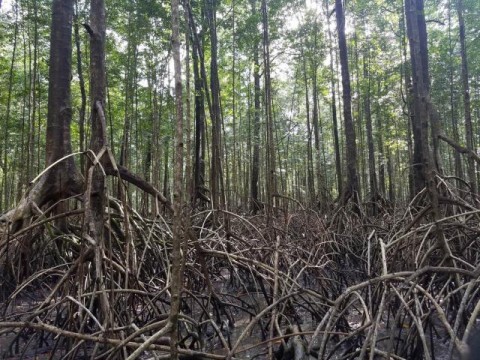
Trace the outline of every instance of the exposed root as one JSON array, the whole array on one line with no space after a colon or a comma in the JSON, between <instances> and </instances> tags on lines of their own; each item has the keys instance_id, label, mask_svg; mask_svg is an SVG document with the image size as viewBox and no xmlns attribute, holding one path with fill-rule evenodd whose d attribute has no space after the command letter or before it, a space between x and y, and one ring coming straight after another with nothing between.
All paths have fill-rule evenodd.
<instances>
[{"instance_id":1,"label":"exposed root","mask_svg":"<svg viewBox=\"0 0 480 360\"><path fill-rule=\"evenodd\" d=\"M210 227L211 211L192 215L185 255L185 279L179 327L179 355L185 359L230 359L266 354L271 345L278 359L308 358L331 359L365 358L428 359L457 357L465 348L465 342L473 331L480 311L478 282L480 275L479 246L478 238L480 209L461 197L445 181L441 221L451 253L448 257L437 244L428 208L421 208L421 195L403 211L380 207L380 215L374 219L351 216L348 209L336 209L336 213L326 217L308 209L284 214L273 223L279 237L277 244L270 243L265 219L261 216L247 217L229 213L230 223L229 233ZM4 271L14 271L13 279L22 279L17 271L23 255L9 251L15 243L29 244L33 255L28 266L33 275L20 282L11 284L12 291L1 305L0 338L0 356L40 356L47 351L65 359L90 358L136 358L135 351L160 359L169 357L170 347L168 314L170 309L170 254L172 241L171 218L159 215L153 218L144 217L111 196L105 226L106 246L102 263L104 275L103 284L95 282L94 265L94 245L82 232L83 213L81 209L67 213L69 233L55 233L52 223L59 215L43 214L22 230L4 235L7 240L0 247ZM101 285L105 287L110 322L107 327L100 319L107 318L99 305ZM125 252L125 245L132 240L135 251L128 257Z\"/></svg>"}]
</instances>

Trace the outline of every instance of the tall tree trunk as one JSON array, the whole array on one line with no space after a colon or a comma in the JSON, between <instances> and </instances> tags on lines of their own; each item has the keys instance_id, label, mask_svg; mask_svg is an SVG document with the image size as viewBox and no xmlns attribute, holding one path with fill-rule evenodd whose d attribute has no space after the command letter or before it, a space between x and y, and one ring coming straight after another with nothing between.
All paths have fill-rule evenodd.
<instances>
[{"instance_id":1,"label":"tall tree trunk","mask_svg":"<svg viewBox=\"0 0 480 360\"><path fill-rule=\"evenodd\" d=\"M157 76L157 70L155 66L152 70L153 101L152 132L152 161L153 165L152 174L152 185L157 188L160 188L161 158L161 147L159 130L160 128L160 121L161 101L158 97ZM159 213L159 209L156 201L152 201L152 211L155 215Z\"/></svg>"},{"instance_id":2,"label":"tall tree trunk","mask_svg":"<svg viewBox=\"0 0 480 360\"><path fill-rule=\"evenodd\" d=\"M172 325L171 358L178 359L178 351L177 347L178 335L178 318L180 310L181 296L183 280L182 279L182 262L181 247L183 236L182 224L184 220L182 216L183 190L183 161L184 155L183 126L182 82L181 77L180 47L179 24L179 4L178 0L171 0L172 14L172 52L174 64L176 122L175 135L174 176L174 201L173 205L174 211L173 240L171 258L172 269L171 282L171 298L170 321Z\"/></svg>"},{"instance_id":3,"label":"tall tree trunk","mask_svg":"<svg viewBox=\"0 0 480 360\"><path fill-rule=\"evenodd\" d=\"M474 151L475 147L471 112L469 78L467 52L465 38L465 26L463 14L463 0L457 0L457 9L459 24L459 32L461 51L462 75L463 99L465 122L465 133L467 148L472 151ZM468 179L472 193L476 194L478 192L474 158L470 156L468 158Z\"/></svg>"},{"instance_id":4,"label":"tall tree trunk","mask_svg":"<svg viewBox=\"0 0 480 360\"><path fill-rule=\"evenodd\" d=\"M439 196L435 179L435 165L433 155L430 150L428 132L429 121L432 122L431 115L432 107L430 99L429 88L428 63L428 55L425 20L423 8L423 0L405 0L405 9L409 39L412 68L414 110L416 122L420 122L421 140L424 145L422 149L423 174L435 224L435 232L438 245L443 251L445 256L450 260L452 255L444 234L441 223L438 222L441 218L439 202Z\"/></svg>"},{"instance_id":5,"label":"tall tree trunk","mask_svg":"<svg viewBox=\"0 0 480 360\"><path fill-rule=\"evenodd\" d=\"M106 90L105 40L106 29L105 16L105 7L104 0L90 0L90 23L87 29L90 36L90 100L92 105L91 122L91 135L89 148L97 155L104 150L106 145L106 122L105 118ZM105 179L102 170L98 164L89 161L88 166L87 188L91 190L86 192L86 221L89 236L95 240L95 280L100 292L101 321L108 327L113 325L106 289L104 270L105 242L104 235L104 216L106 200L105 189Z\"/></svg>"},{"instance_id":6,"label":"tall tree trunk","mask_svg":"<svg viewBox=\"0 0 480 360\"><path fill-rule=\"evenodd\" d=\"M316 185L317 197L316 199L320 207L325 207L327 199L327 189L324 177L322 174L321 155L322 157L323 144L321 144L320 135L321 129L320 131L319 110L318 85L317 80L318 65L315 59L312 64L312 96L313 104L312 123L313 127L315 144L316 174ZM317 49L317 35L315 32L315 49Z\"/></svg>"},{"instance_id":7,"label":"tall tree trunk","mask_svg":"<svg viewBox=\"0 0 480 360\"><path fill-rule=\"evenodd\" d=\"M415 156L417 156L417 149L413 147L418 145L412 142L412 135L415 141L416 134L414 110L413 109L413 89L411 81L411 63L407 55L407 34L405 12L403 12L399 22L399 29L401 33L401 48L403 63L403 68L401 74L403 78L403 90L404 112L407 117L407 142L409 158L409 163L413 165L409 167L408 181L409 185L409 198L413 199L418 192L416 187L418 183L418 169L416 166ZM385 194L384 189L384 185L380 180L381 193ZM379 134L381 134L380 127L379 130Z\"/></svg>"},{"instance_id":8,"label":"tall tree trunk","mask_svg":"<svg viewBox=\"0 0 480 360\"><path fill-rule=\"evenodd\" d=\"M169 172L170 166L169 159L169 150L170 148L168 136L163 142L162 146L164 147L164 157L163 162L164 160L163 183L163 195L165 198L169 198L169 187L170 189L169 180Z\"/></svg>"},{"instance_id":9,"label":"tall tree trunk","mask_svg":"<svg viewBox=\"0 0 480 360\"><path fill-rule=\"evenodd\" d=\"M186 150L185 148L186 155L185 159L186 165L185 171L186 177L185 186L185 192L186 200L193 195L193 189L194 185L192 173L192 142L191 131L192 127L191 104L191 83L190 60L190 50L191 44L189 35L190 31L188 26L189 22L189 17L187 11L184 11L184 19L186 28L185 32L186 54L185 68L186 78L185 92L186 92L185 102L186 114L185 124L186 132Z\"/></svg>"},{"instance_id":10,"label":"tall tree trunk","mask_svg":"<svg viewBox=\"0 0 480 360\"><path fill-rule=\"evenodd\" d=\"M429 171L428 166L432 165L432 159L428 144L428 134L429 110L426 97L428 94L428 72L425 67L428 59L421 38L421 25L418 24L423 21L418 16L424 16L417 13L417 1L422 3L422 0L405 0L405 9L410 47L410 52L412 68L414 112L415 116L413 121L415 152L414 158L415 162L414 167L417 173L421 169L421 174L415 174L416 180L421 180L426 181L427 172ZM416 182L415 186L417 191L421 190L420 183ZM420 154L417 153L421 150Z\"/></svg>"},{"instance_id":11,"label":"tall tree trunk","mask_svg":"<svg viewBox=\"0 0 480 360\"><path fill-rule=\"evenodd\" d=\"M3 194L4 195L3 202L3 209L4 209L10 206L9 190L8 181L8 171L9 173L8 160L9 136L10 117L11 111L11 104L13 85L14 77L13 79L14 66L16 59L17 46L18 30L18 3L15 6L15 16L14 35L12 57L10 64L9 74L7 102L7 107L6 111L4 128L3 145L2 149L3 151ZM1 204L1 199L0 200L0 206Z\"/></svg>"},{"instance_id":12,"label":"tall tree trunk","mask_svg":"<svg viewBox=\"0 0 480 360\"><path fill-rule=\"evenodd\" d=\"M410 69L406 66L405 73L405 77L407 92L407 99L413 137L413 158L412 156L413 190L412 195L414 196L420 192L425 186L425 175L423 159L423 147L428 145L422 142L422 128L421 122L414 108L414 91L412 83L409 78L413 76L415 66L412 53L411 55L410 62ZM410 24L413 15L408 13L415 10L410 10L411 4L408 2L411 0L405 0L405 6L407 35L410 43L412 42L411 37L412 37L411 30L412 26ZM416 17L414 17L413 21L417 21Z\"/></svg>"},{"instance_id":13,"label":"tall tree trunk","mask_svg":"<svg viewBox=\"0 0 480 360\"><path fill-rule=\"evenodd\" d=\"M308 200L309 205L313 205L315 201L315 188L314 179L313 164L313 160L312 147L313 149L312 133L310 115L310 104L308 84L308 78L306 62L305 56L302 49L303 65L304 80L305 92L305 103L307 123L307 178Z\"/></svg>"},{"instance_id":14,"label":"tall tree trunk","mask_svg":"<svg viewBox=\"0 0 480 360\"><path fill-rule=\"evenodd\" d=\"M52 6L52 22L49 79L48 106L48 113L46 135L46 164L49 165L72 152L70 126L72 117L70 83L71 79L72 44L71 40L73 15L73 0L54 0ZM69 188L70 174L77 174L73 157L63 161L50 171L50 186L54 186L55 192L59 196L63 195Z\"/></svg>"},{"instance_id":15,"label":"tall tree trunk","mask_svg":"<svg viewBox=\"0 0 480 360\"><path fill-rule=\"evenodd\" d=\"M335 0L335 8L337 24L341 69L343 93L343 105L347 163L347 181L342 193L342 203L345 204L352 195L355 203L359 205L360 193L359 182L357 168L357 153L355 129L353 121L351 105L351 91L347 47L345 33L345 18L342 0Z\"/></svg>"},{"instance_id":16,"label":"tall tree trunk","mask_svg":"<svg viewBox=\"0 0 480 360\"><path fill-rule=\"evenodd\" d=\"M194 144L195 148L194 155L194 190L191 201L195 206L204 207L208 199L205 194L205 134L205 79L201 70L200 64L201 58L201 51L199 37L193 20L193 16L191 8L190 1L187 0L185 4L185 10L188 15L188 21L192 42L192 52L194 79L195 124L195 139Z\"/></svg>"},{"instance_id":17,"label":"tall tree trunk","mask_svg":"<svg viewBox=\"0 0 480 360\"><path fill-rule=\"evenodd\" d=\"M395 202L395 198L394 173L392 161L392 155L388 149L387 154L387 169L389 181L389 198L390 202L394 203Z\"/></svg>"},{"instance_id":18,"label":"tall tree trunk","mask_svg":"<svg viewBox=\"0 0 480 360\"><path fill-rule=\"evenodd\" d=\"M456 40L455 42L452 36L452 10L450 1L449 0L448 13L448 45L449 58L448 62L449 66L449 86L450 108L450 117L452 129L453 140L458 144L460 143L460 138L457 114L457 107L456 103L458 98L455 89L455 81L454 60L455 56L454 53ZM458 178L457 183L457 187L460 189L464 189L464 173L461 155L458 151L454 151L453 155L454 159L455 176Z\"/></svg>"},{"instance_id":19,"label":"tall tree trunk","mask_svg":"<svg viewBox=\"0 0 480 360\"><path fill-rule=\"evenodd\" d=\"M151 182L152 163L153 155L153 128L146 137L145 155L144 158L143 175L146 182ZM150 208L150 197L148 193L141 193L141 199L140 208L143 214L147 216ZM151 89L148 90L151 96ZM150 105L152 105L152 101L150 101ZM153 113L151 117L153 120Z\"/></svg>"},{"instance_id":20,"label":"tall tree trunk","mask_svg":"<svg viewBox=\"0 0 480 360\"><path fill-rule=\"evenodd\" d=\"M369 54L367 54L363 64L364 68L364 79L367 83L366 89L364 97L364 111L366 123L367 140L368 148L368 157L369 179L369 186L370 194L372 201L372 215L377 215L378 209L377 200L378 202L378 191L376 171L376 166L374 146L373 131L371 111L370 101L371 97L369 63L370 59Z\"/></svg>"},{"instance_id":21,"label":"tall tree trunk","mask_svg":"<svg viewBox=\"0 0 480 360\"><path fill-rule=\"evenodd\" d=\"M251 210L255 215L259 209L260 211L259 188L259 179L260 157L260 118L261 114L260 101L261 90L260 88L259 49L258 42L255 42L253 50L254 70L253 69L254 85L254 107L253 130L253 150L251 168L250 194L251 198ZM256 4L256 0L251 0L252 17L257 14Z\"/></svg>"},{"instance_id":22,"label":"tall tree trunk","mask_svg":"<svg viewBox=\"0 0 480 360\"><path fill-rule=\"evenodd\" d=\"M26 118L30 119L31 106L29 93L30 91L28 78L32 76L31 55L30 42L26 40L29 35L29 26L24 26L23 33L24 44L23 49L23 85L24 89L23 96L23 102L21 120L21 138L19 144L21 148L20 151L15 151L14 153L16 158L18 152L20 157L20 161L15 161L16 169L15 167L11 169L12 173L16 173L19 174L19 184L16 188L16 194L15 201L19 201L22 194L22 184L26 184L26 161L25 157L26 153L25 148L25 127ZM30 17L30 7L27 5L27 13ZM28 47L28 53L26 52ZM28 65L26 64L28 59Z\"/></svg>"},{"instance_id":23,"label":"tall tree trunk","mask_svg":"<svg viewBox=\"0 0 480 360\"><path fill-rule=\"evenodd\" d=\"M80 151L85 151L85 124L86 102L86 94L84 76L83 77L82 58L81 45L80 40L78 18L78 0L76 0L75 5L76 9L75 14L74 33L75 37L76 52L77 64L77 73L79 78L79 82L81 97L81 103L79 113L79 133ZM80 163L80 169L83 174L85 171L85 158L81 156Z\"/></svg>"},{"instance_id":24,"label":"tall tree trunk","mask_svg":"<svg viewBox=\"0 0 480 360\"><path fill-rule=\"evenodd\" d=\"M104 0L91 0L90 7L90 100L92 105L90 149L96 154L106 146L106 129L105 118L101 115L105 108L106 73L105 56L105 34L106 30L105 21L105 9ZM95 213L94 215L96 226L95 235L103 240L103 217L105 200L104 187L105 180L100 169L96 169L93 173L92 186L92 209Z\"/></svg>"},{"instance_id":25,"label":"tall tree trunk","mask_svg":"<svg viewBox=\"0 0 480 360\"><path fill-rule=\"evenodd\" d=\"M223 178L222 171L222 160L223 156L222 145L222 120L220 102L220 91L218 73L218 59L216 21L216 0L208 0L206 6L206 10L209 26L211 46L210 73L210 85L212 101L211 115L212 119L212 141L211 178L211 187L212 203L215 210L224 208L225 203L222 180Z\"/></svg>"},{"instance_id":26,"label":"tall tree trunk","mask_svg":"<svg viewBox=\"0 0 480 360\"><path fill-rule=\"evenodd\" d=\"M232 163L231 180L227 180L230 184L230 188L228 192L230 195L229 199L227 203L237 206L238 192L238 187L241 182L241 178L240 178L241 172L237 168L238 147L237 146L237 121L236 86L236 17L235 19L236 11L236 7L235 0L232 0L232 65L231 71L232 81L232 137L233 135L232 144L233 149L232 158Z\"/></svg>"},{"instance_id":27,"label":"tall tree trunk","mask_svg":"<svg viewBox=\"0 0 480 360\"><path fill-rule=\"evenodd\" d=\"M332 34L330 28L330 17L328 9L328 2L325 2L326 6L326 12L329 43L330 71L330 75L331 83L330 81L331 91L331 108L333 127L334 144L335 154L335 166L336 170L337 190L339 195L342 194L343 180L341 158L340 143L339 136L337 115L336 96L336 88L335 79L333 43Z\"/></svg>"},{"instance_id":28,"label":"tall tree trunk","mask_svg":"<svg viewBox=\"0 0 480 360\"><path fill-rule=\"evenodd\" d=\"M358 33L356 21L357 20L353 19L353 26L355 30L353 34L353 54L351 57L353 60L354 67L352 76L355 80L354 93L354 102L352 105L352 121L354 118L355 113L357 117L354 123L356 138L356 143L358 140L358 146L362 152L366 150L365 141L365 137L363 132L364 124L364 114L362 111L362 100L363 95L360 84L361 73L359 64L358 37ZM367 170L367 156L360 156L357 162L357 171L359 182L359 189L368 189Z\"/></svg>"},{"instance_id":29,"label":"tall tree trunk","mask_svg":"<svg viewBox=\"0 0 480 360\"><path fill-rule=\"evenodd\" d=\"M135 32L135 26L136 22L133 18L137 16L134 1L131 5L132 7L128 16L128 34L127 55L127 59L125 73L125 90L124 121L122 139L120 150L120 154L119 165L127 167L130 156L130 146L132 127L132 123L135 118L134 109L134 102L136 85L135 84L137 69L137 54L138 50L137 39L137 35Z\"/></svg>"},{"instance_id":30,"label":"tall tree trunk","mask_svg":"<svg viewBox=\"0 0 480 360\"><path fill-rule=\"evenodd\" d=\"M34 31L33 54L33 68L32 75L30 79L31 85L30 83L31 99L32 109L29 124L28 137L27 174L27 179L32 179L35 169L34 159L35 159L35 122L37 111L37 90L38 68L38 42L39 38L38 23L38 5L37 0L33 0L34 14Z\"/></svg>"},{"instance_id":31,"label":"tall tree trunk","mask_svg":"<svg viewBox=\"0 0 480 360\"><path fill-rule=\"evenodd\" d=\"M71 41L73 13L73 0L53 0L52 5L52 16L49 79L46 154L46 165L54 165L36 182L34 186L19 203L16 208L4 215L14 224L12 229L13 233L23 225L23 220L31 216L33 207L41 207L50 202L55 203L60 199L69 195L78 194L81 190L81 180L72 157L60 160L71 153L71 142L70 125L72 117L70 84L71 78L72 45ZM30 244L23 244L26 251L20 255L25 264L29 264ZM59 212L64 209L58 204L65 204L59 201L53 211Z\"/></svg>"},{"instance_id":32,"label":"tall tree trunk","mask_svg":"<svg viewBox=\"0 0 480 360\"><path fill-rule=\"evenodd\" d=\"M383 132L385 128L384 123L382 120L386 117L383 110L377 105L377 111L379 115L376 118L376 126L377 132L376 136L377 142L377 147L378 157L377 155L378 163L378 190L380 194L386 196L386 186L385 163L385 150ZM381 86L382 80L378 78L377 85L377 93L379 97L381 93Z\"/></svg>"},{"instance_id":33,"label":"tall tree trunk","mask_svg":"<svg viewBox=\"0 0 480 360\"><path fill-rule=\"evenodd\" d=\"M268 15L267 0L262 0L261 4L263 31L263 49L264 71L265 110L266 136L266 186L267 220L267 227L271 227L272 223L273 209L274 201L273 197L276 192L276 167L275 154L274 133L273 124L272 101L271 88L270 69L269 34Z\"/></svg>"}]
</instances>

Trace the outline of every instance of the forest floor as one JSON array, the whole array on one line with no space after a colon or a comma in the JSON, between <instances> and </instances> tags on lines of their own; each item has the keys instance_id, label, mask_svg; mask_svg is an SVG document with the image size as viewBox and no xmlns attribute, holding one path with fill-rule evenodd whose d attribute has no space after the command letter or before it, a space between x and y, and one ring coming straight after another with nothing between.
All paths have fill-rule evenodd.
<instances>
[{"instance_id":1,"label":"forest floor","mask_svg":"<svg viewBox=\"0 0 480 360\"><path fill-rule=\"evenodd\" d=\"M265 217L218 213L221 225L212 227L212 211L192 215L189 226L191 230L183 246L184 262L184 279L179 327L179 349L181 359L263 359L272 356L277 359L378 359L457 359L465 348L466 340L475 329L480 310L479 261L480 210L468 203L457 199L454 205L444 206L441 222L429 221L426 209L412 204L403 208L381 208L376 217L357 213L346 207L326 216L316 211L301 210L279 213L269 228ZM95 281L95 263L93 252L81 237L81 216L73 215L69 220L69 233L57 233L45 223L24 232L9 235L9 246L18 250L13 254L3 245L0 249L5 257L0 287L9 293L0 303L0 357L7 359L134 359L132 352L164 327L170 310L170 257L172 235L170 219L159 216L151 220L131 210L129 218L130 235L125 231L126 217L119 209L111 212L106 228L109 235L102 261L105 276L103 286ZM161 335L138 358L158 359L169 358L170 340L168 334ZM444 234L451 254L446 256L439 242L439 230ZM105 294L109 305L106 313L99 300ZM28 254L31 262L21 263Z\"/></svg>"}]
</instances>

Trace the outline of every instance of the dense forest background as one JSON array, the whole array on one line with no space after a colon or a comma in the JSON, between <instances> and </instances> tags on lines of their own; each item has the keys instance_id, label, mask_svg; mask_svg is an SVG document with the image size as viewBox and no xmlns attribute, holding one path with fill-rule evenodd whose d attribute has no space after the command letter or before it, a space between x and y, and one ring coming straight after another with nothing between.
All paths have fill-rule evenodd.
<instances>
[{"instance_id":1,"label":"dense forest background","mask_svg":"<svg viewBox=\"0 0 480 360\"><path fill-rule=\"evenodd\" d=\"M333 4L317 1L272 1L269 5L271 107L279 193L308 205L335 200L340 192L346 165L339 52ZM359 156L357 162L362 201L369 201L374 190L386 199L403 203L411 199L414 192L407 180L412 171L413 139L407 99L409 92L409 59L403 7L400 2L353 1L346 5L346 27L353 115ZM171 32L169 4L158 1L120 2L106 3L108 22L107 38L108 122L112 151L133 171L149 179L154 186L171 196L174 121L173 76L170 40ZM29 182L45 167L45 134L47 111L49 42L51 18L50 1L16 1L2 6L1 108L3 136L2 143L1 209L8 210L19 200ZM231 210L249 210L255 145L260 144L257 162L263 167L266 157L265 88L264 65L260 48L262 41L260 2L236 1L215 3L221 132L222 171L226 202ZM466 147L465 111L458 9L463 13L465 51L467 58L473 145L474 150L478 143L478 121L480 112L478 3L472 0L459 4L455 1L426 1L425 8L427 27L432 101L437 108L442 129L448 137ZM75 152L87 149L89 103L82 95L83 89L88 96L88 35L81 24L87 22L88 5L80 0L76 6L75 26L80 28L74 40L79 44L73 51L72 90L72 146ZM203 82L209 92L211 44L204 4L192 2L192 21L197 33L194 40L189 33L189 66L193 67L193 40L199 42L199 52L207 80ZM468 159L443 142L439 149L444 175L465 178ZM184 134L189 153L186 158L194 162L194 68L190 72L188 101L190 117ZM211 120L205 99L204 162L207 175L211 164ZM260 76L259 135L255 138L255 66ZM265 171L259 171L258 199L265 203ZM132 202L140 209L142 193L132 189ZM182 39L182 64L187 67L185 38ZM182 17L182 33L184 38L187 25ZM204 180L207 187L212 180L206 175ZM372 177L378 184L372 189ZM373 159L368 148L373 145ZM260 57L255 65L255 53Z\"/></svg>"},{"instance_id":2,"label":"dense forest background","mask_svg":"<svg viewBox=\"0 0 480 360\"><path fill-rule=\"evenodd\" d=\"M318 358L362 358L429 359L458 357L474 328L479 311L479 240L480 48L480 2L476 0L329 0L210 0L204 1L104 0L2 0L0 6L0 206L2 226L0 244L0 356L28 358L135 358L149 354L155 358L242 358L241 352L253 349L249 355L283 359Z\"/></svg>"}]
</instances>

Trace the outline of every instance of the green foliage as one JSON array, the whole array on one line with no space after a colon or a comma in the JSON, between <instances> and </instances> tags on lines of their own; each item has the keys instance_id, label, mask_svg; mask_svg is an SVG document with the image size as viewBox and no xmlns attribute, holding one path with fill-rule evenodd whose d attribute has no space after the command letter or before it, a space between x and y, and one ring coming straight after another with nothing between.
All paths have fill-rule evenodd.
<instances>
[{"instance_id":1,"label":"green foliage","mask_svg":"<svg viewBox=\"0 0 480 360\"><path fill-rule=\"evenodd\" d=\"M342 137L340 74L337 64L335 29L332 1L303 1L269 0L268 4L274 117L278 157L278 172L285 195L304 196L307 146L306 84L309 90L310 120L313 107L312 90L314 79L318 87L319 122L321 142L320 164L329 192L336 193L331 90L332 75L335 84L338 127ZM170 56L171 38L170 7L168 2L149 0L107 0L107 43L108 101L106 112L112 146L118 157L127 125L130 162L135 172L145 172L146 154L152 150L152 142L158 144L150 171L163 178L163 156L172 143L174 113L172 71ZM405 60L402 47L406 42L404 35L402 1L357 0L347 2L346 13L355 122L357 126L359 152L367 150L363 103L368 91L372 114L375 149L380 154L393 154L398 161L394 163L394 176L401 177L409 166L408 133L405 98ZM18 0L18 12L0 12L0 120L3 128L9 135L6 143L0 137L0 145L12 172L24 171L16 163L30 139L29 126L33 126L34 155L33 174L42 169L44 155L49 46L50 9L51 1L43 0L32 1ZM262 31L260 0L256 0L252 11L252 1L225 0L217 2L217 30L219 46L219 67L225 154L225 172L237 174L234 197L247 192L251 163L253 104L253 51L259 45L261 84L263 89ZM451 117L462 118L459 46L455 1L439 0L425 3L428 25L432 98L440 113L443 127L448 134L452 133ZM474 120L478 124L480 113L480 44L479 1L464 0L468 52ZM191 4L196 27L199 32L209 85L209 31L203 15L205 2L192 0ZM76 66L76 53L74 49L72 83L73 106L72 141L74 150L79 147L80 86ZM80 27L82 62L88 96L89 40L86 30ZM18 26L17 49L12 70L12 89L8 125L6 118L15 26ZM80 0L78 4L78 24L88 23L88 1ZM35 83L31 77L35 42L37 42L38 73ZM207 159L211 123L206 102L207 120ZM333 48L334 74L330 71L330 48ZM330 27L333 37L330 44L326 16L330 16ZM194 116L193 82L191 78L191 109ZM261 134L264 142L263 105L262 99ZM182 31L186 33L185 19L181 16ZM364 73L364 63L368 68L368 78ZM366 172L363 159L360 172ZM87 100L87 121L90 106ZM187 55L183 49L183 64ZM442 149L447 157L449 149Z\"/></svg>"}]
</instances>

